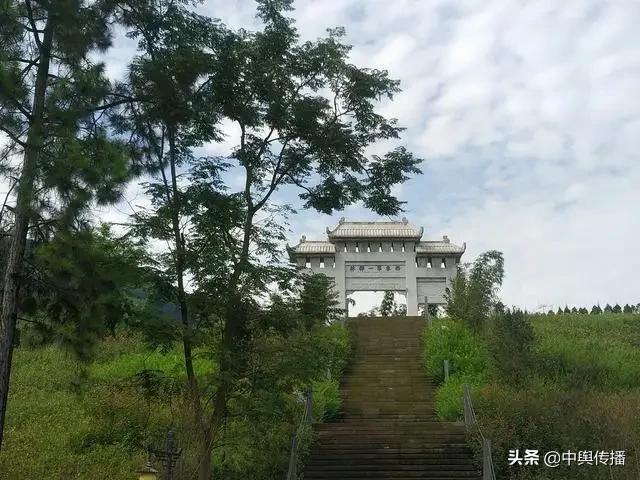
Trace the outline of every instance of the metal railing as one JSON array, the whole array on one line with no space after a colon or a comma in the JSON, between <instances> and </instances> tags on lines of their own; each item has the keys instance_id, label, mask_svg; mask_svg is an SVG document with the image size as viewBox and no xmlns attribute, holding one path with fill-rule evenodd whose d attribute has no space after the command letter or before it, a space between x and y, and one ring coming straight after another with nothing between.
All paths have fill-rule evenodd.
<instances>
[{"instance_id":1,"label":"metal railing","mask_svg":"<svg viewBox=\"0 0 640 480\"><path fill-rule=\"evenodd\" d=\"M468 385L464 383L463 392L464 416L464 422L468 431L472 431L474 430L478 432L482 445L482 480L496 480L491 451L491 441L484 436L477 419L473 406Z\"/></svg>"},{"instance_id":2,"label":"metal railing","mask_svg":"<svg viewBox=\"0 0 640 480\"><path fill-rule=\"evenodd\" d=\"M306 389L304 395L304 409L300 423L296 431L291 436L291 446L288 470L286 480L297 480L298 452L303 435L307 426L313 422L313 390L310 384Z\"/></svg>"}]
</instances>

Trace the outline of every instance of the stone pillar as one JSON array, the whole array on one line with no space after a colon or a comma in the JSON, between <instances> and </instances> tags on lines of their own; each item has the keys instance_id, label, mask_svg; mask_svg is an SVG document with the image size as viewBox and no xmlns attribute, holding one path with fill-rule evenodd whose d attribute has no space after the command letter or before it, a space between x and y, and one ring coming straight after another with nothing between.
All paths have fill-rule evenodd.
<instances>
[{"instance_id":1,"label":"stone pillar","mask_svg":"<svg viewBox=\"0 0 640 480\"><path fill-rule=\"evenodd\" d=\"M413 243L405 242L406 250L403 255L405 260L406 286L407 316L417 316L418 312L417 283L417 278L416 255Z\"/></svg>"},{"instance_id":2,"label":"stone pillar","mask_svg":"<svg viewBox=\"0 0 640 480\"><path fill-rule=\"evenodd\" d=\"M343 308L347 307L346 303L347 297L345 275L345 253L336 246L334 275L335 287L338 294L337 300L339 305Z\"/></svg>"}]
</instances>

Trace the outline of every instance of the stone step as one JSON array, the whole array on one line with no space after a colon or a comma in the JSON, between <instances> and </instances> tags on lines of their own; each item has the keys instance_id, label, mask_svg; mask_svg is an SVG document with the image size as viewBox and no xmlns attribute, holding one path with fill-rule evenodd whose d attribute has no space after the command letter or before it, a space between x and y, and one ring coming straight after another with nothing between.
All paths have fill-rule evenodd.
<instances>
[{"instance_id":1,"label":"stone step","mask_svg":"<svg viewBox=\"0 0 640 480\"><path fill-rule=\"evenodd\" d=\"M361 480L393 479L397 480L432 479L479 479L478 469L466 440L464 425L454 422L438 422L435 415L435 394L439 385L425 373L422 341L425 324L423 317L364 318L348 319L347 325L352 339L353 353L341 384L342 403L339 421L315 425L315 442L306 463L304 478L308 480Z\"/></svg>"},{"instance_id":2,"label":"stone step","mask_svg":"<svg viewBox=\"0 0 640 480\"><path fill-rule=\"evenodd\" d=\"M480 477L476 470L455 470L448 467L444 466L432 471L427 470L417 471L388 470L380 471L361 470L359 471L313 471L305 472L304 478L307 480L312 479L343 479L356 480L383 479L406 480L421 478L436 480L448 480L460 478L469 479L479 479Z\"/></svg>"},{"instance_id":3,"label":"stone step","mask_svg":"<svg viewBox=\"0 0 640 480\"><path fill-rule=\"evenodd\" d=\"M368 421L370 422L348 423L343 422L339 423L331 423L317 424L314 430L318 432L331 432L335 433L346 432L351 432L361 434L375 433L380 432L382 433L389 432L391 428L393 432L440 432L445 431L452 432L465 433L464 425L446 422L412 423L407 422L403 423L379 422Z\"/></svg>"},{"instance_id":4,"label":"stone step","mask_svg":"<svg viewBox=\"0 0 640 480\"><path fill-rule=\"evenodd\" d=\"M462 462L458 462L443 460L438 461L403 464L399 464L392 466L385 464L373 464L368 462L347 464L348 465L314 464L310 465L308 471L321 471L325 472L334 471L339 471L343 472L350 471L365 471L370 472L386 470L403 471L414 471L436 470L441 471L446 468L448 470L467 471L471 470L476 472L476 466L472 461Z\"/></svg>"}]
</instances>

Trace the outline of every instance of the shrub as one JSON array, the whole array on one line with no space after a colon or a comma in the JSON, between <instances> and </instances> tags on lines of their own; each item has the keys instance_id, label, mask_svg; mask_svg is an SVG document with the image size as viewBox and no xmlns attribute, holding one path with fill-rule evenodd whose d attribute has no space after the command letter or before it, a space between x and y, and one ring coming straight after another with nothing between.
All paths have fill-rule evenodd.
<instances>
[{"instance_id":1,"label":"shrub","mask_svg":"<svg viewBox=\"0 0 640 480\"><path fill-rule=\"evenodd\" d=\"M314 415L317 420L328 421L334 420L340 417L342 402L339 385L339 381L332 379L325 379L327 380L314 382L313 386L314 402Z\"/></svg>"},{"instance_id":2,"label":"shrub","mask_svg":"<svg viewBox=\"0 0 640 480\"><path fill-rule=\"evenodd\" d=\"M451 374L461 374L480 377L484 375L487 368L487 351L482 339L463 324L447 319L434 321L432 328L425 330L425 363L428 372L437 379L443 380L444 376L443 369L443 363L445 359L449 360Z\"/></svg>"},{"instance_id":3,"label":"shrub","mask_svg":"<svg viewBox=\"0 0 640 480\"><path fill-rule=\"evenodd\" d=\"M445 421L458 421L463 419L463 395L464 385L467 384L472 392L484 385L487 378L483 375L474 375L458 373L450 376L448 380L439 388L436 394L436 413L439 419Z\"/></svg>"},{"instance_id":4,"label":"shrub","mask_svg":"<svg viewBox=\"0 0 640 480\"><path fill-rule=\"evenodd\" d=\"M524 377L532 364L532 346L535 338L533 329L526 314L520 310L506 310L495 315L493 329L490 339L490 350L494 366L497 372L508 380L513 381Z\"/></svg>"},{"instance_id":5,"label":"shrub","mask_svg":"<svg viewBox=\"0 0 640 480\"><path fill-rule=\"evenodd\" d=\"M462 413L463 386L465 383L474 388L484 384L487 380L488 354L485 344L481 337L466 326L458 322L447 319L434 321L432 328L425 330L425 363L428 372L437 379L444 380L443 367L444 359L449 360L450 370L449 380L444 383L436 394L436 413L441 420L452 421L461 419Z\"/></svg>"},{"instance_id":6,"label":"shrub","mask_svg":"<svg viewBox=\"0 0 640 480\"><path fill-rule=\"evenodd\" d=\"M451 287L447 295L447 313L451 318L465 323L475 331L480 331L486 326L489 316L498 302L497 291L501 284L504 276L504 262L502 253L494 250L481 254L472 265L460 265L458 269L458 275L452 280Z\"/></svg>"},{"instance_id":7,"label":"shrub","mask_svg":"<svg viewBox=\"0 0 640 480\"><path fill-rule=\"evenodd\" d=\"M480 424L486 437L491 439L493 444L493 456L497 478L523 479L597 479L608 478L613 472L615 479L637 479L637 439L640 434L640 421L635 413L640 407L640 393L610 394L585 390L558 390L556 386L537 383L524 388L515 388L504 385L489 385L482 388L478 395L474 395L474 401ZM540 450L542 455L546 451L613 450L626 450L627 465L614 467L611 473L608 466L562 466L552 469L544 467L511 467L507 466L508 450L516 448L522 450L527 448Z\"/></svg>"}]
</instances>

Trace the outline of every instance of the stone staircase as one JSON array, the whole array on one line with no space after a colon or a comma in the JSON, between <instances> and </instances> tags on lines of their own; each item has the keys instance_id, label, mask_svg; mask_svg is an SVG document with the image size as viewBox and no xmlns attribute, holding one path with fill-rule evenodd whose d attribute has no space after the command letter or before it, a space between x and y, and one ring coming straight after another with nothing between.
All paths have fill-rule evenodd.
<instances>
[{"instance_id":1,"label":"stone staircase","mask_svg":"<svg viewBox=\"0 0 640 480\"><path fill-rule=\"evenodd\" d=\"M434 410L436 383L425 374L422 359L422 331L425 324L421 317L375 317L348 319L348 325L351 331L354 348L352 362L342 382L343 418L336 422L316 425L317 441L312 447L304 472L304 480L337 479L353 480L378 479L479 479L480 475L465 437L463 424L437 421Z\"/></svg>"}]
</instances>

